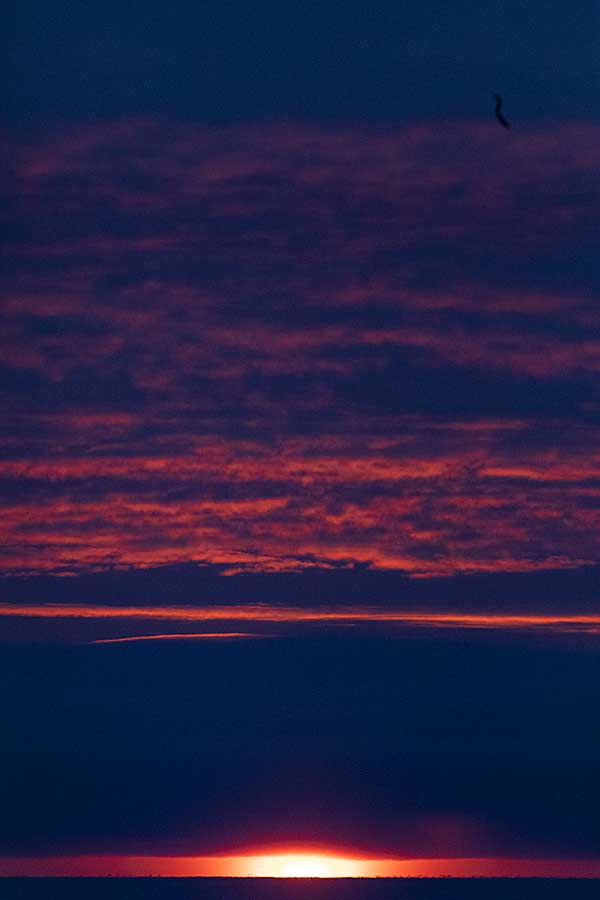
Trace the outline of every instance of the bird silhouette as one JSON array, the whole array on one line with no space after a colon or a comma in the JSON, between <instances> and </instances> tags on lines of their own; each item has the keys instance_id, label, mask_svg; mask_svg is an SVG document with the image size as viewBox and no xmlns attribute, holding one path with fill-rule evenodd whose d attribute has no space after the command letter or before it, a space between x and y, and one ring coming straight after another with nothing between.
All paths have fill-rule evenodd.
<instances>
[{"instance_id":1,"label":"bird silhouette","mask_svg":"<svg viewBox=\"0 0 600 900\"><path fill-rule=\"evenodd\" d=\"M495 101L495 114L498 121L503 127L507 129L510 128L510 124L502 114L502 106L503 100L501 96L497 94L493 94Z\"/></svg>"}]
</instances>

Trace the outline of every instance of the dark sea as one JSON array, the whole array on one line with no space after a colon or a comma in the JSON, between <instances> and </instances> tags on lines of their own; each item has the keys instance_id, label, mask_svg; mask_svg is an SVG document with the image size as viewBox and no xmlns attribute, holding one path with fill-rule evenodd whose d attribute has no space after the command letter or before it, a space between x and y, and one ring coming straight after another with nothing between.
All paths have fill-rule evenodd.
<instances>
[{"instance_id":1,"label":"dark sea","mask_svg":"<svg viewBox=\"0 0 600 900\"><path fill-rule=\"evenodd\" d=\"M421 878L353 879L185 878L0 878L0 900L397 900L508 900L598 900L600 896L600 879L454 878L433 879Z\"/></svg>"}]
</instances>

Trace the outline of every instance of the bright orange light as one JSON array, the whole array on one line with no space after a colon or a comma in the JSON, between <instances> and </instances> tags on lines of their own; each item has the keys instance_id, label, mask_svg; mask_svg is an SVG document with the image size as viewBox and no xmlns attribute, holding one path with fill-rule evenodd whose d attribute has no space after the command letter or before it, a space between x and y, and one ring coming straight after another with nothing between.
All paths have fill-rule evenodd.
<instances>
[{"instance_id":1,"label":"bright orange light","mask_svg":"<svg viewBox=\"0 0 600 900\"><path fill-rule=\"evenodd\" d=\"M263 855L243 857L230 861L238 877L254 876L259 877L288 878L328 878L351 877L367 877L369 873L368 862L357 859L351 859L319 854L290 853L286 854Z\"/></svg>"},{"instance_id":2,"label":"bright orange light","mask_svg":"<svg viewBox=\"0 0 600 900\"><path fill-rule=\"evenodd\" d=\"M338 856L314 851L205 857L197 856L178 857L88 856L71 857L17 858L0 857L0 876L21 877L25 876L62 877L82 876L99 877L111 875L131 877L163 876L168 877L218 877L323 878L466 877L487 877L600 878L600 859L520 859L500 858L376 859Z\"/></svg>"}]
</instances>

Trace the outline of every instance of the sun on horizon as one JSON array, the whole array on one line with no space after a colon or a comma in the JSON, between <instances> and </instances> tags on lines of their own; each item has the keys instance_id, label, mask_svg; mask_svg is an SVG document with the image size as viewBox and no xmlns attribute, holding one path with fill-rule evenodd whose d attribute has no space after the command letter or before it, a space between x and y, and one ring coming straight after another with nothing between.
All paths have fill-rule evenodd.
<instances>
[{"instance_id":1,"label":"sun on horizon","mask_svg":"<svg viewBox=\"0 0 600 900\"><path fill-rule=\"evenodd\" d=\"M311 852L291 852L285 853L263 854L239 858L234 865L239 867L241 873L247 876L282 878L326 878L349 877L364 877L369 874L366 860L347 858L328 854Z\"/></svg>"},{"instance_id":2,"label":"sun on horizon","mask_svg":"<svg viewBox=\"0 0 600 900\"><path fill-rule=\"evenodd\" d=\"M471 857L467 858L427 858L389 857L369 858L319 850L297 849L256 851L234 855L200 856L98 856L94 855L47 857L0 857L0 877L40 876L45 877L150 877L265 878L297 879L453 877L458 878L483 877L600 878L600 859L518 858Z\"/></svg>"}]
</instances>

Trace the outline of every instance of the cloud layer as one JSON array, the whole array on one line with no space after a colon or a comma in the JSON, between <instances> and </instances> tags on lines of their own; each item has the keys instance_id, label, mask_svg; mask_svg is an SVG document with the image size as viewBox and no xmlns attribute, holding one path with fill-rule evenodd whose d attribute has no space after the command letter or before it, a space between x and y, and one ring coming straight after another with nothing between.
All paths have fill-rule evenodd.
<instances>
[{"instance_id":1,"label":"cloud layer","mask_svg":"<svg viewBox=\"0 0 600 900\"><path fill-rule=\"evenodd\" d=\"M7 190L10 259L2 317L2 356L5 415L1 439L0 485L3 491L2 563L5 573L55 572L198 561L221 564L230 572L363 565L421 575L574 567L600 559L600 405L596 394L600 360L596 226L600 163L598 126L568 123L511 134L469 123L437 123L399 128L287 125L202 128L170 123L124 122L74 128L36 142L14 137L7 146L14 174Z\"/></svg>"}]
</instances>

